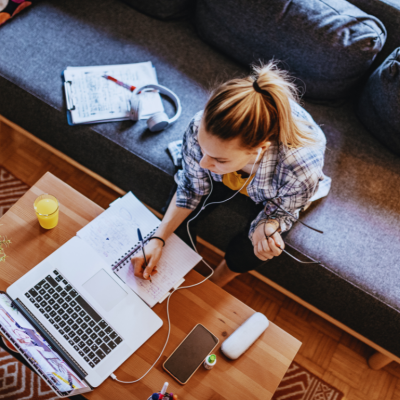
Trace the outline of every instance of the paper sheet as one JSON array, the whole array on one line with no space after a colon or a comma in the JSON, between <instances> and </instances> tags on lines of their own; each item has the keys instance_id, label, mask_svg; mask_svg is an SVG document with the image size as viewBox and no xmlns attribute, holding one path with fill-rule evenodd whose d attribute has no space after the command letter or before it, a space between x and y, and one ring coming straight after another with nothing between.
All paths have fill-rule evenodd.
<instances>
[{"instance_id":1,"label":"paper sheet","mask_svg":"<svg viewBox=\"0 0 400 400\"><path fill-rule=\"evenodd\" d=\"M137 87L144 84L157 83L157 79L155 70L150 62L131 64L103 66L75 67L69 67L64 71L65 81L71 81L70 86L67 82L66 91L67 101L70 106L75 106L71 113L73 123L105 122L111 120L129 119L130 101L132 92L103 77L103 75L109 75L123 82ZM142 94L142 119L147 119L150 115L164 110L160 95L155 92L146 92Z\"/></svg>"},{"instance_id":2,"label":"paper sheet","mask_svg":"<svg viewBox=\"0 0 400 400\"><path fill-rule=\"evenodd\" d=\"M138 246L139 242L137 234L137 230L139 227L144 238L152 233L158 226L160 222L158 218L150 211L130 192L129 192L78 232L76 235L87 243L112 267L124 255L134 248Z\"/></svg>"},{"instance_id":3,"label":"paper sheet","mask_svg":"<svg viewBox=\"0 0 400 400\"><path fill-rule=\"evenodd\" d=\"M165 246L159 263L157 266L157 273L152 276L152 282L135 277L133 267L129 258L125 263L118 268L117 275L152 308L182 277L183 277L201 260L201 256L196 253L177 236L174 233L167 241Z\"/></svg>"}]
</instances>

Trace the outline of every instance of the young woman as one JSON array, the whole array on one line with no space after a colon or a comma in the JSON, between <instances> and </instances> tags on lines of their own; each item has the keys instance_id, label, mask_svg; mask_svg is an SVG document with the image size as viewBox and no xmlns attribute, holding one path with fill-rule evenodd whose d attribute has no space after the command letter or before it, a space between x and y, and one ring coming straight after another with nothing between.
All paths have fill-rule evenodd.
<instances>
[{"instance_id":1,"label":"young woman","mask_svg":"<svg viewBox=\"0 0 400 400\"><path fill-rule=\"evenodd\" d=\"M146 247L147 267L143 270L144 260L140 255L132 259L135 275L148 280L161 256L164 241L176 230L178 235L188 242L185 222L199 213L213 186L211 195L206 204L227 199L240 190L239 196L246 196L243 205L255 211L247 230L230 239L225 258L216 269L211 280L222 287L240 273L255 269L261 264L281 254L284 244L283 238L291 228L300 210L305 208L310 202L327 194L331 180L322 173L326 140L323 133L310 116L296 101L296 91L294 86L287 78L287 74L279 69L271 62L262 67L254 67L254 75L241 79L230 80L216 89L209 100L204 111L195 115L184 134L182 150L183 164L176 176L177 189L153 240ZM200 213L199 218L206 216L215 205L211 205ZM223 225L214 228L225 234ZM196 236L191 222L190 226L192 237Z\"/></svg>"}]
</instances>

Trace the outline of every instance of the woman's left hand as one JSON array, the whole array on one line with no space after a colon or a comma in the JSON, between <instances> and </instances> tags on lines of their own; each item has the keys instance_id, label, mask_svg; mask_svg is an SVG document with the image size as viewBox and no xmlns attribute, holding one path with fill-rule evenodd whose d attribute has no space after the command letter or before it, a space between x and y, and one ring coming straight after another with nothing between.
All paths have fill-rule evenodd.
<instances>
[{"instance_id":1,"label":"woman's left hand","mask_svg":"<svg viewBox=\"0 0 400 400\"><path fill-rule=\"evenodd\" d=\"M279 232L275 232L277 228L277 221L272 222L272 219L271 223L268 222L257 227L253 234L252 241L253 241L254 253L259 259L264 261L269 260L276 256L280 255L285 246L282 238ZM269 236L273 234L268 240L265 235ZM278 246L282 248L280 250Z\"/></svg>"}]
</instances>

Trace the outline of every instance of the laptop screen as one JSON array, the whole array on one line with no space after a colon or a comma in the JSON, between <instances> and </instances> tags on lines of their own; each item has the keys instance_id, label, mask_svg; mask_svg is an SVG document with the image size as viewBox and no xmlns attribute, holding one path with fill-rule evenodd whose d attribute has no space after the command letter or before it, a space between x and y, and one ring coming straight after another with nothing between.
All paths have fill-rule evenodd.
<instances>
[{"instance_id":1,"label":"laptop screen","mask_svg":"<svg viewBox=\"0 0 400 400\"><path fill-rule=\"evenodd\" d=\"M76 375L76 374L56 352L51 347L48 342L44 339L18 310L12 305L12 301L4 292L0 292L0 332L13 344L32 367L49 385L59 396L73 395L90 391L90 387Z\"/></svg>"}]
</instances>

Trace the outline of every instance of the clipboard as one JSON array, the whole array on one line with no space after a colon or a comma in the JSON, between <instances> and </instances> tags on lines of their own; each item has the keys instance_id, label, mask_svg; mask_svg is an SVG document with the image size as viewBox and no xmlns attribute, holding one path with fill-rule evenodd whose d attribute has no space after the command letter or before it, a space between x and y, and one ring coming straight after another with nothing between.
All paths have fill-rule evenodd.
<instances>
[{"instance_id":1,"label":"clipboard","mask_svg":"<svg viewBox=\"0 0 400 400\"><path fill-rule=\"evenodd\" d=\"M61 76L64 81L64 88L66 100L67 112L67 121L70 126L74 125L72 121L71 112L71 110L75 110L75 106L73 105L71 93L70 89L72 81L65 81L64 71L63 71Z\"/></svg>"},{"instance_id":2,"label":"clipboard","mask_svg":"<svg viewBox=\"0 0 400 400\"><path fill-rule=\"evenodd\" d=\"M98 123L114 121L129 120L130 102L132 93L126 89L105 78L104 75L112 76L124 82L134 86L138 86L153 83L158 83L155 69L150 61L141 63L102 66L68 67L62 73L66 102L67 120L69 125ZM141 94L143 109L141 115L143 120L149 118L152 114L165 111L160 96L158 92L146 92Z\"/></svg>"}]
</instances>

